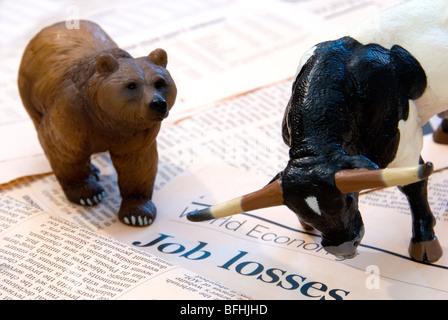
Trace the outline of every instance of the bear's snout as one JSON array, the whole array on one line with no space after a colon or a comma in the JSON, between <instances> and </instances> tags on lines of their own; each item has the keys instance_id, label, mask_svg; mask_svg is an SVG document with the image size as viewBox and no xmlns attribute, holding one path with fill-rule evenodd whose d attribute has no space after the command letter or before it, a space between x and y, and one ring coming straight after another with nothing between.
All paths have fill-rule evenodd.
<instances>
[{"instance_id":1,"label":"bear's snout","mask_svg":"<svg viewBox=\"0 0 448 320\"><path fill-rule=\"evenodd\" d=\"M155 111L159 113L163 118L166 118L168 115L169 111L167 102L161 97L155 97L149 104L150 109Z\"/></svg>"}]
</instances>

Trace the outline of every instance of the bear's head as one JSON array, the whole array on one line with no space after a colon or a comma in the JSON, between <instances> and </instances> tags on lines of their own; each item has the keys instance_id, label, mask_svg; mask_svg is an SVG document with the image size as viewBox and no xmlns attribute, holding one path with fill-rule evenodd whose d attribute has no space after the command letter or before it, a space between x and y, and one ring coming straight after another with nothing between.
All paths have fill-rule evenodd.
<instances>
[{"instance_id":1,"label":"bear's head","mask_svg":"<svg viewBox=\"0 0 448 320\"><path fill-rule=\"evenodd\" d=\"M102 53L96 57L96 70L89 83L88 92L89 99L93 107L94 118L98 125L104 128L122 128L126 126L138 129L147 129L166 118L175 102L177 91L175 83L166 68L167 62L167 53L162 49L156 49L147 56L135 59L127 54Z\"/></svg>"}]
</instances>

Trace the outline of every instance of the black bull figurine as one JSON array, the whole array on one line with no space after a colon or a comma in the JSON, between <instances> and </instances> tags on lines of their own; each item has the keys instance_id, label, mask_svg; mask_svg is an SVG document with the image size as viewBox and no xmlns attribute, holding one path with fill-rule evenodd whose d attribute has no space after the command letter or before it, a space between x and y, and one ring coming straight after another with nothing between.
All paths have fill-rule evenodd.
<instances>
[{"instance_id":1,"label":"black bull figurine","mask_svg":"<svg viewBox=\"0 0 448 320\"><path fill-rule=\"evenodd\" d=\"M360 190L389 186L398 186L408 199L413 219L412 236L408 252L415 261L435 262L442 256L442 249L434 233L435 220L427 200L427 178L432 172L432 164L423 162L420 156L421 144L413 142L422 138L417 106L414 101L422 96L427 88L427 76L419 61L400 45L392 45L389 50L378 44L362 44L349 35L337 40L320 43L307 54L293 85L292 92L283 120L283 140L290 148L290 159L285 169L261 190L200 211L189 213L186 217L192 221L203 221L270 206L285 205L295 213L304 226L313 227L321 232L322 239L321 244L328 252L338 257L351 258L357 255L357 248L364 234L364 226L358 207L358 195ZM433 109L434 115L441 111Z\"/></svg>"}]
</instances>

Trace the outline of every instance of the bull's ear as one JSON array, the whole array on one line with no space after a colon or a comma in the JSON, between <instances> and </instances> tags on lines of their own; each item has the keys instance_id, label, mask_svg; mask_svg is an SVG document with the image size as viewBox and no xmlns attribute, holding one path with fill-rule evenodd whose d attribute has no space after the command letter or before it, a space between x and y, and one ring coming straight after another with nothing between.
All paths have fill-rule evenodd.
<instances>
[{"instance_id":1,"label":"bull's ear","mask_svg":"<svg viewBox=\"0 0 448 320\"><path fill-rule=\"evenodd\" d=\"M168 60L167 58L167 54L165 50L159 48L154 50L146 57L152 63L156 65L162 66L162 67L166 68Z\"/></svg>"},{"instance_id":2,"label":"bull's ear","mask_svg":"<svg viewBox=\"0 0 448 320\"><path fill-rule=\"evenodd\" d=\"M395 45L390 49L390 54L396 70L398 77L399 85L402 92L404 94L411 99L416 99L422 95L426 87L427 83L426 75L424 70L416 58L410 53L400 46Z\"/></svg>"},{"instance_id":3,"label":"bull's ear","mask_svg":"<svg viewBox=\"0 0 448 320\"><path fill-rule=\"evenodd\" d=\"M342 194L347 194L357 192L368 189L396 186L400 186L414 183L427 178L433 171L433 165L430 161L424 164L410 167L391 168L371 170L365 169L341 170L335 174L335 184L336 186Z\"/></svg>"},{"instance_id":4,"label":"bull's ear","mask_svg":"<svg viewBox=\"0 0 448 320\"><path fill-rule=\"evenodd\" d=\"M283 205L283 193L280 179L278 179L273 181L260 190L251 193L225 202L199 211L192 212L187 215L187 219L191 221L204 221L237 214L248 211L275 206Z\"/></svg>"},{"instance_id":5,"label":"bull's ear","mask_svg":"<svg viewBox=\"0 0 448 320\"><path fill-rule=\"evenodd\" d=\"M115 72L118 69L119 65L118 61L112 55L107 53L108 54L102 54L97 56L96 61L96 67L98 72L102 74Z\"/></svg>"}]
</instances>

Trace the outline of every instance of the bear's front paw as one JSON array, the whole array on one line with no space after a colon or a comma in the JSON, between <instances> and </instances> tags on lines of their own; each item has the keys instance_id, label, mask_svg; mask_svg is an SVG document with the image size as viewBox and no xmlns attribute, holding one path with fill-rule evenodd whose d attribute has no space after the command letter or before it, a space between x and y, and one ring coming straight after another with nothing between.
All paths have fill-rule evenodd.
<instances>
[{"instance_id":1,"label":"bear's front paw","mask_svg":"<svg viewBox=\"0 0 448 320\"><path fill-rule=\"evenodd\" d=\"M119 220L125 224L132 226L147 226L152 224L156 216L156 208L152 201L148 200L144 200L134 199L131 200L127 199L123 199L118 215Z\"/></svg>"},{"instance_id":2,"label":"bear's front paw","mask_svg":"<svg viewBox=\"0 0 448 320\"><path fill-rule=\"evenodd\" d=\"M105 196L105 192L101 185L94 181L95 177L92 177L85 181L72 183L63 185L64 192L69 200L74 203L86 206L91 206L99 204Z\"/></svg>"},{"instance_id":3,"label":"bear's front paw","mask_svg":"<svg viewBox=\"0 0 448 320\"><path fill-rule=\"evenodd\" d=\"M91 173L90 177L92 177L96 180L94 181L99 181L100 179L100 172L99 168L92 164L91 165Z\"/></svg>"}]
</instances>

